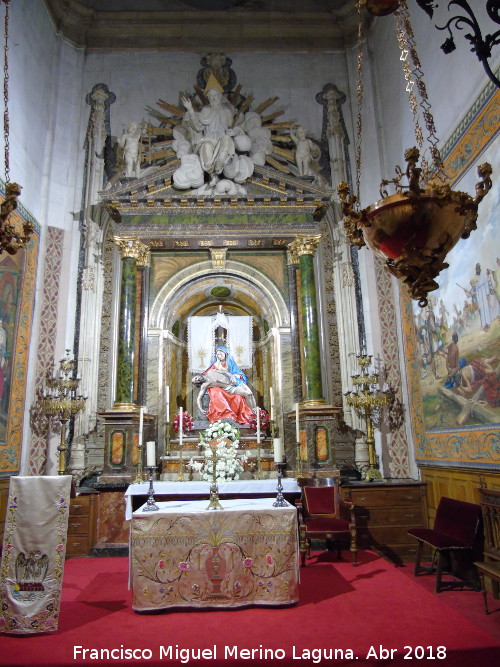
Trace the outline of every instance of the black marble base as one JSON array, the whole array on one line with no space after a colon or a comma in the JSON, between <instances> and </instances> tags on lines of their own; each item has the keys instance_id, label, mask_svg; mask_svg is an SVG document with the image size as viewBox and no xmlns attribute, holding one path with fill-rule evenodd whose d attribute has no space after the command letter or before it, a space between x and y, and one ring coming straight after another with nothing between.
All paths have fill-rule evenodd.
<instances>
[{"instance_id":1,"label":"black marble base","mask_svg":"<svg viewBox=\"0 0 500 667\"><path fill-rule=\"evenodd\" d=\"M90 556L93 557L114 557L129 556L129 549L127 545L117 544L103 544L101 545L96 545L91 549Z\"/></svg>"}]
</instances>

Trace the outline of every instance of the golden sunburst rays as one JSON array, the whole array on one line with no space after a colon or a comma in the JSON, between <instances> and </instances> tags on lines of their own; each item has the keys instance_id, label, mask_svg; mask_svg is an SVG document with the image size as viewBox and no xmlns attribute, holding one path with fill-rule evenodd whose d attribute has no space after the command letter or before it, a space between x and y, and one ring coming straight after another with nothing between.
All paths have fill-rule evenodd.
<instances>
[{"instance_id":1,"label":"golden sunburst rays","mask_svg":"<svg viewBox=\"0 0 500 667\"><path fill-rule=\"evenodd\" d=\"M278 96L270 97L254 106L254 95L243 95L241 83L224 96L236 108L235 124L241 122L245 114L252 112L260 117L260 126L265 130L269 130L272 150L265 155L265 163L283 173L298 176L295 157L295 145L290 136L290 130L298 125L292 120L281 120L286 111L284 107L276 108L275 105L280 101ZM181 106L159 99L154 107L145 107L151 119L145 125L142 138L143 143L142 158L143 164L162 166L172 164L178 160L172 147L174 128L182 124L187 111ZM180 92L179 99L189 96L194 110L199 111L209 103L205 91L199 85L193 85L194 93ZM159 125L154 124L155 120Z\"/></svg>"}]
</instances>

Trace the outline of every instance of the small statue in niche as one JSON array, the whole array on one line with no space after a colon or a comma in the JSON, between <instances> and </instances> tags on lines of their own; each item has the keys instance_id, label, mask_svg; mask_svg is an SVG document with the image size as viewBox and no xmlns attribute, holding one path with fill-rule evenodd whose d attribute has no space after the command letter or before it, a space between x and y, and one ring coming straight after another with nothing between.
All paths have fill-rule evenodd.
<instances>
[{"instance_id":1,"label":"small statue in niche","mask_svg":"<svg viewBox=\"0 0 500 667\"><path fill-rule=\"evenodd\" d=\"M304 129L300 125L295 128L290 127L290 136L296 146L296 163L301 177L315 177L318 170L317 166L321 156L321 152L318 146L311 140L307 138Z\"/></svg>"},{"instance_id":2,"label":"small statue in niche","mask_svg":"<svg viewBox=\"0 0 500 667\"><path fill-rule=\"evenodd\" d=\"M118 146L123 150L123 160L125 164L125 176L138 178L140 174L140 166L139 145L141 134L141 124L136 122L130 122L125 128L122 137L118 139Z\"/></svg>"}]
</instances>

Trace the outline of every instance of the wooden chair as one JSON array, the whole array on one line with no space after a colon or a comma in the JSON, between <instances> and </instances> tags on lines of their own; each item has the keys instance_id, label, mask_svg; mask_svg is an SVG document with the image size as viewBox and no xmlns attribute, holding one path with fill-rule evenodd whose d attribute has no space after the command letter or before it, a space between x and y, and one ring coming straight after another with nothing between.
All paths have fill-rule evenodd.
<instances>
[{"instance_id":1,"label":"wooden chair","mask_svg":"<svg viewBox=\"0 0 500 667\"><path fill-rule=\"evenodd\" d=\"M299 528L300 540L301 565L305 567L306 559L310 557L311 540L332 541L346 540L349 542L353 565L357 565L356 522L355 518L354 505L341 499L336 484L326 486L303 486L302 491ZM340 546L338 546L338 556L340 557Z\"/></svg>"},{"instance_id":2,"label":"wooden chair","mask_svg":"<svg viewBox=\"0 0 500 667\"><path fill-rule=\"evenodd\" d=\"M481 591L483 595L485 612L488 615L487 594L485 584L485 577L489 578L492 583L492 590L494 599L498 599L499 595L500 569L500 490L480 488L480 504L482 511L484 530L484 550L482 560L474 563L479 575L481 583Z\"/></svg>"},{"instance_id":3,"label":"wooden chair","mask_svg":"<svg viewBox=\"0 0 500 667\"><path fill-rule=\"evenodd\" d=\"M417 539L418 543L414 573L416 577L425 572L436 572L436 594L442 591L443 587L450 588L462 587L466 585L470 585L477 589L477 581L472 563L475 557L480 550L482 533L481 509L480 505L450 498L442 497L439 503L433 528L414 528L408 531L408 535ZM427 544L433 551L433 559L430 567L421 566L421 561L423 549ZM442 582L442 576L445 568L455 575L460 577L462 581L452 581ZM437 559L437 565L433 566Z\"/></svg>"}]
</instances>

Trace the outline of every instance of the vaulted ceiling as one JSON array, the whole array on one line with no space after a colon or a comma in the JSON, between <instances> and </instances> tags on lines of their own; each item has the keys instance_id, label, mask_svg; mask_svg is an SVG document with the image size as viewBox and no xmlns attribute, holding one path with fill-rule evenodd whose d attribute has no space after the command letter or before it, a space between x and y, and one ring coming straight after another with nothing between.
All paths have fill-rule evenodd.
<instances>
[{"instance_id":1,"label":"vaulted ceiling","mask_svg":"<svg viewBox=\"0 0 500 667\"><path fill-rule=\"evenodd\" d=\"M223 51L299 51L307 52L344 50L356 41L358 18L355 0L44 0L57 30L70 42L89 51L120 50ZM369 15L363 11L363 21L369 21Z\"/></svg>"}]
</instances>

